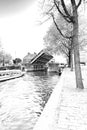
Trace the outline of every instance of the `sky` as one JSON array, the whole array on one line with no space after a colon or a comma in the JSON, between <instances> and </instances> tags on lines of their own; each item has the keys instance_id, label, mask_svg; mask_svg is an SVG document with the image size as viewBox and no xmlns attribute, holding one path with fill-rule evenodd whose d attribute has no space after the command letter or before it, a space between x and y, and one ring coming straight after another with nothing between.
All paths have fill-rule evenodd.
<instances>
[{"instance_id":1,"label":"sky","mask_svg":"<svg viewBox=\"0 0 87 130\"><path fill-rule=\"evenodd\" d=\"M18 57L23 58L28 52L32 53L34 52L38 53L40 50L44 48L43 42L43 38L46 33L47 30L49 26L49 22L46 23L42 25L39 25L37 24L40 19L40 14L38 6L38 0L0 0L0 41L2 45L5 50L6 51L11 54L13 58Z\"/></svg>"}]
</instances>

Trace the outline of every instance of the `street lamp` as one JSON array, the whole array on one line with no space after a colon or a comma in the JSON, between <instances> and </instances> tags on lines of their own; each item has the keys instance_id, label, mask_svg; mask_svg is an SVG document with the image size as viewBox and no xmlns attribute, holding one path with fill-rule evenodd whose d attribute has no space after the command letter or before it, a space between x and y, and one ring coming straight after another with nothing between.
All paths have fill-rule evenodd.
<instances>
[{"instance_id":1,"label":"street lamp","mask_svg":"<svg viewBox=\"0 0 87 130\"><path fill-rule=\"evenodd\" d=\"M4 53L3 48L2 49L2 58L3 58L2 62L2 66L6 66L5 65Z\"/></svg>"}]
</instances>

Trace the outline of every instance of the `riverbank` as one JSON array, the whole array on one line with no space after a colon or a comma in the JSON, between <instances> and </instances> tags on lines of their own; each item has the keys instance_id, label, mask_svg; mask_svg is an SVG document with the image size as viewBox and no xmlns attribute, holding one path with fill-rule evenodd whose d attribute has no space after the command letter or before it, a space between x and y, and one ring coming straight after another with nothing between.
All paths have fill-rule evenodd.
<instances>
[{"instance_id":1,"label":"riverbank","mask_svg":"<svg viewBox=\"0 0 87 130\"><path fill-rule=\"evenodd\" d=\"M76 89L75 78L75 73L70 71L69 69L65 69L61 77L60 81L56 86L49 100L44 109L44 110L35 127L34 130L87 130L87 82L86 78L87 74L87 66L82 66L82 74L84 86L84 90Z\"/></svg>"}]
</instances>

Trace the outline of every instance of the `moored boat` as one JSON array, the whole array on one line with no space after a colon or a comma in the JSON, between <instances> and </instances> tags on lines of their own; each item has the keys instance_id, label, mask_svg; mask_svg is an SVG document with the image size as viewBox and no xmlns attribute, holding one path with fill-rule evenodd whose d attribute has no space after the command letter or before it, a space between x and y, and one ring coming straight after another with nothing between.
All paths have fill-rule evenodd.
<instances>
[{"instance_id":1,"label":"moored boat","mask_svg":"<svg viewBox=\"0 0 87 130\"><path fill-rule=\"evenodd\" d=\"M0 71L0 82L1 82L13 79L18 78L24 76L25 72L23 72L20 70L3 70L5 71Z\"/></svg>"}]
</instances>

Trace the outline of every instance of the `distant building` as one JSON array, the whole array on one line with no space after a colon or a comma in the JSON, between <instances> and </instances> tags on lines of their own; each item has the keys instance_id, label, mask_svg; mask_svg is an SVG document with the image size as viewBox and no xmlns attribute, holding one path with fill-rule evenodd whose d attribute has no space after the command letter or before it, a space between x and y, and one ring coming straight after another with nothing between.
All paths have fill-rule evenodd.
<instances>
[{"instance_id":1,"label":"distant building","mask_svg":"<svg viewBox=\"0 0 87 130\"><path fill-rule=\"evenodd\" d=\"M23 65L25 65L25 66L30 63L31 59L35 57L36 55L36 53L30 54L32 53L27 52L29 53L23 58Z\"/></svg>"},{"instance_id":2,"label":"distant building","mask_svg":"<svg viewBox=\"0 0 87 130\"><path fill-rule=\"evenodd\" d=\"M82 65L86 65L87 63L87 46L86 46L82 49L80 49L80 64ZM73 67L74 65L74 54L73 56Z\"/></svg>"},{"instance_id":3,"label":"distant building","mask_svg":"<svg viewBox=\"0 0 87 130\"><path fill-rule=\"evenodd\" d=\"M80 52L80 61L81 63L85 63L86 65L87 61L87 48L83 50Z\"/></svg>"}]
</instances>

